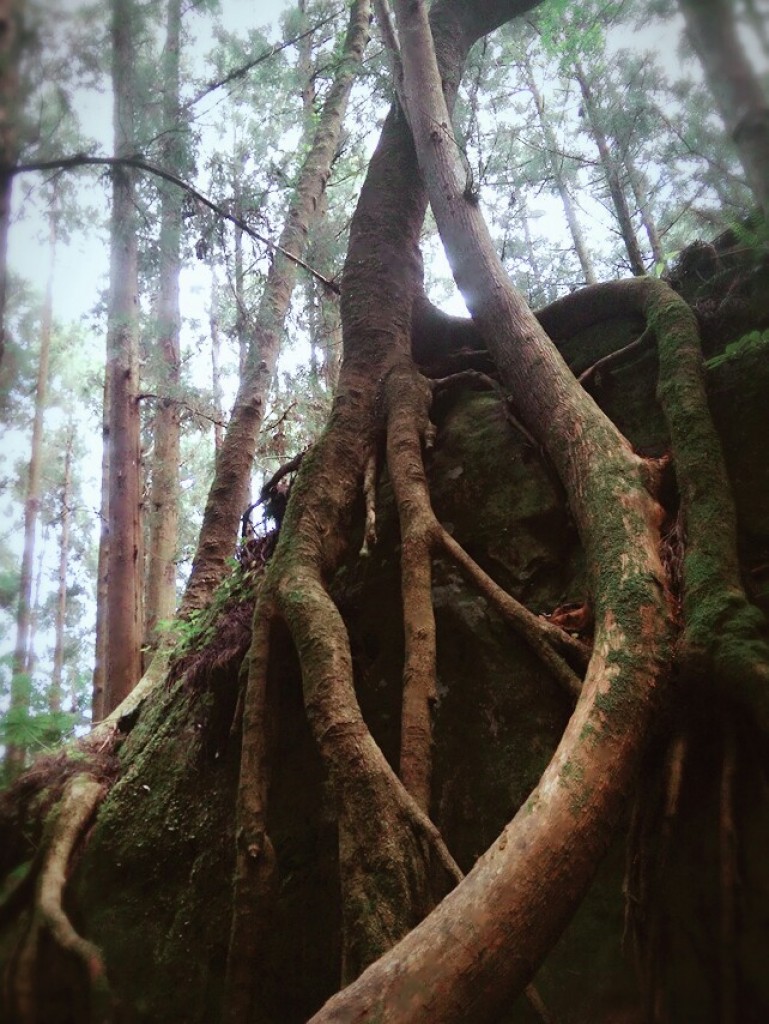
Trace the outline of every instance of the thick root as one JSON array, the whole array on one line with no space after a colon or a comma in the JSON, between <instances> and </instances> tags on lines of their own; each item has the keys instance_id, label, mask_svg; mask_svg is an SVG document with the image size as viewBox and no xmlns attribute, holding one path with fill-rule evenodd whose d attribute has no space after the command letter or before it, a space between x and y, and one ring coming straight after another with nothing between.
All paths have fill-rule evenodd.
<instances>
[{"instance_id":1,"label":"thick root","mask_svg":"<svg viewBox=\"0 0 769 1024\"><path fill-rule=\"evenodd\" d=\"M69 866L74 852L91 822L107 790L107 786L88 775L80 774L70 779L63 793L40 866L31 918L16 959L15 974L11 981L13 1015L22 1024L36 1024L39 1019L36 996L39 986L39 944L43 930L47 931L61 949L77 958L83 966L90 995L90 1020L103 1024L111 1020L115 1009L101 952L94 944L78 934L64 909L63 901Z\"/></svg>"}]
</instances>

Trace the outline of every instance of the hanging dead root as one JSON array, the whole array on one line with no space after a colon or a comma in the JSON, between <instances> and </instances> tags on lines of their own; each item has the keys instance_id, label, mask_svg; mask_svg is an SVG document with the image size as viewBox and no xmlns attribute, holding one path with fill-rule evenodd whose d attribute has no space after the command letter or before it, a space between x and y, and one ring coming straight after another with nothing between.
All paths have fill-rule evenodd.
<instances>
[{"instance_id":1,"label":"hanging dead root","mask_svg":"<svg viewBox=\"0 0 769 1024\"><path fill-rule=\"evenodd\" d=\"M97 947L77 933L64 909L63 898L72 856L94 816L107 790L105 784L86 774L78 774L68 782L54 819L39 868L31 919L20 946L11 983L12 1011L20 1024L35 1024L39 1019L35 996L40 989L39 943L43 930L49 933L61 950L76 957L83 966L90 994L91 1020L100 1022L109 1020L113 1009L113 1002L101 953Z\"/></svg>"}]
</instances>

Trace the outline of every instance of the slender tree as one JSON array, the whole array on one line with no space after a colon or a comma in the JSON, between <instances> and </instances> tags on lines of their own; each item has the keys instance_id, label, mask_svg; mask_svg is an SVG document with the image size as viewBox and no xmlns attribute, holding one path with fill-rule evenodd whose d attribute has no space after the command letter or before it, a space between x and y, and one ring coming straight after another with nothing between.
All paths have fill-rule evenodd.
<instances>
[{"instance_id":1,"label":"slender tree","mask_svg":"<svg viewBox=\"0 0 769 1024\"><path fill-rule=\"evenodd\" d=\"M592 284L597 283L597 277L573 203L566 178L563 163L563 159L560 155L554 131L546 112L542 96L537 85L529 54L523 54L523 69L526 82L535 104L540 125L545 141L548 162L556 189L561 200L574 247L584 276L585 283Z\"/></svg>"},{"instance_id":2,"label":"slender tree","mask_svg":"<svg viewBox=\"0 0 769 1024\"><path fill-rule=\"evenodd\" d=\"M154 436L149 513L149 534L144 636L145 644L154 649L158 642L160 625L173 619L176 605L176 590L179 500L180 428L179 402L180 382L180 330L179 279L181 271L182 192L168 181L159 184L161 201L158 288L156 307L156 326L162 371L155 408L153 431ZM163 131L160 162L165 169L177 175L184 173L181 112L179 99L180 71L181 0L168 0L166 36L162 62L162 117Z\"/></svg>"},{"instance_id":3,"label":"slender tree","mask_svg":"<svg viewBox=\"0 0 769 1024\"><path fill-rule=\"evenodd\" d=\"M49 693L49 708L52 714L59 714L62 708L68 580L72 511L71 507L72 495L72 469L75 432L74 422L70 420L65 437L63 473L60 504L60 522L58 576L54 625L54 642L53 663Z\"/></svg>"},{"instance_id":4,"label":"slender tree","mask_svg":"<svg viewBox=\"0 0 769 1024\"><path fill-rule=\"evenodd\" d=\"M20 587L16 620L16 635L13 658L11 696L11 711L21 715L28 714L30 698L30 679L33 579L38 521L41 493L41 477L44 419L47 405L53 313L53 290L57 242L58 216L55 193L49 223L50 262L40 328L40 348L35 396L30 458L28 466L24 510L24 538L20 578ZM6 752L6 765L10 774L17 772L24 764L26 753L24 743L9 743Z\"/></svg>"},{"instance_id":5,"label":"slender tree","mask_svg":"<svg viewBox=\"0 0 769 1024\"><path fill-rule=\"evenodd\" d=\"M271 264L257 311L249 328L248 354L227 430L216 458L215 473L205 511L197 550L182 606L183 613L201 607L224 576L228 558L233 554L239 520L246 506L254 450L279 352L283 327L296 280L296 266L284 253L300 257L305 251L308 232L317 219L321 197L331 172L332 162L338 146L349 94L360 64L368 37L368 4L360 0L351 9L349 28L336 75L326 97L298 177L279 240L280 247Z\"/></svg>"},{"instance_id":6,"label":"slender tree","mask_svg":"<svg viewBox=\"0 0 769 1024\"><path fill-rule=\"evenodd\" d=\"M602 124L601 112L586 70L581 61L577 60L574 65L574 76L580 88L589 132L596 144L615 215L633 275L643 275L646 271L645 262L639 245L626 195L621 166L612 150L611 144Z\"/></svg>"},{"instance_id":7,"label":"slender tree","mask_svg":"<svg viewBox=\"0 0 769 1024\"><path fill-rule=\"evenodd\" d=\"M141 612L140 455L138 389L138 258L137 254L135 173L132 168L123 165L113 167L110 236L110 288L108 318L106 374L109 415L109 470L106 647L103 711L107 714L134 688L141 674ZM127 156L135 153L135 56L134 36L138 14L134 1L112 0L111 10L114 146L116 157Z\"/></svg>"}]
</instances>

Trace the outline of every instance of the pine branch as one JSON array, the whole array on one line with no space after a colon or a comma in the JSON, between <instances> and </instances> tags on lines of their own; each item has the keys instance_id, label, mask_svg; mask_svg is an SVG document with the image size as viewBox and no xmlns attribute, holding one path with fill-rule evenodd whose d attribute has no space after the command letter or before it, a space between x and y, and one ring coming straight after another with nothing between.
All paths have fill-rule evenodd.
<instances>
[{"instance_id":1,"label":"pine branch","mask_svg":"<svg viewBox=\"0 0 769 1024\"><path fill-rule=\"evenodd\" d=\"M182 110L186 112L209 94L237 79L244 77L247 73L259 64L312 34L338 16L344 8L337 8L331 14L300 34L281 43L275 44L254 58L230 72L221 79L210 81L194 96L182 105Z\"/></svg>"}]
</instances>

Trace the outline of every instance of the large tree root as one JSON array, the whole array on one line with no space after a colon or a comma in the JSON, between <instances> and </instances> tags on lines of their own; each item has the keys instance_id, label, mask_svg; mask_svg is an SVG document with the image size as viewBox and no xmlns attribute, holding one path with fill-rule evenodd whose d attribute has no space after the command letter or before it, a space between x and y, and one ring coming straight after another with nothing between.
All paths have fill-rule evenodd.
<instances>
[{"instance_id":1,"label":"large tree root","mask_svg":"<svg viewBox=\"0 0 769 1024\"><path fill-rule=\"evenodd\" d=\"M253 967L260 962L274 889L275 853L266 829L266 817L270 774L271 708L268 699L268 669L271 633L275 616L274 607L269 600L257 599L251 647L240 672L247 674L243 702L240 768L236 816L236 863L233 884L233 906L226 972L223 1020L232 1024L258 1020L261 1003L258 990L261 973Z\"/></svg>"},{"instance_id":2,"label":"large tree root","mask_svg":"<svg viewBox=\"0 0 769 1024\"><path fill-rule=\"evenodd\" d=\"M78 774L68 782L53 821L39 869L31 918L16 958L15 971L11 984L13 1013L20 1024L37 1024L39 1019L37 1003L40 969L38 961L39 943L44 930L48 932L61 950L76 957L83 965L90 997L90 1020L101 1023L111 1019L113 1002L101 953L95 945L77 933L63 907L63 898L70 860L106 792L106 785L85 774Z\"/></svg>"},{"instance_id":3,"label":"large tree root","mask_svg":"<svg viewBox=\"0 0 769 1024\"><path fill-rule=\"evenodd\" d=\"M683 514L685 549L682 574L684 628L679 644L679 656L687 673L707 678L748 707L758 727L769 733L769 644L766 622L760 611L749 602L742 584L737 545L737 517L721 445L708 406L703 359L695 317L687 303L664 282L648 278L615 282L589 287L540 311L538 317L547 330L556 337L576 331L614 315L636 311L644 316L657 337L659 357L658 394L668 425Z\"/></svg>"}]
</instances>

